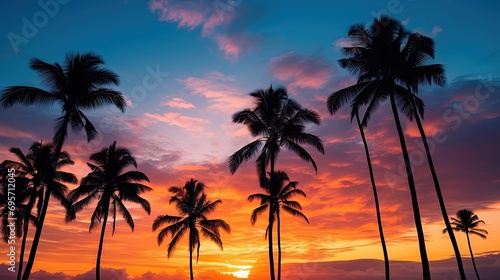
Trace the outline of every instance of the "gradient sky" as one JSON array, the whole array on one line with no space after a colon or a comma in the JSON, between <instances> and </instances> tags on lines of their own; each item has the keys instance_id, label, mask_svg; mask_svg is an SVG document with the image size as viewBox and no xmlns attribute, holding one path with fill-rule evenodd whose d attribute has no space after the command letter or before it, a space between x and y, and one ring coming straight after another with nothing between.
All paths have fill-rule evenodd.
<instances>
[{"instance_id":1,"label":"gradient sky","mask_svg":"<svg viewBox=\"0 0 500 280\"><path fill-rule=\"evenodd\" d=\"M253 279L267 279L267 242L263 239L266 225L264 216L254 227L249 223L250 213L258 204L245 201L248 195L259 191L253 162L244 163L233 176L227 169L227 157L252 139L244 126L231 123L230 114L253 105L247 93L271 85L286 85L292 98L321 114L322 124L308 129L324 141L326 154L322 155L309 148L318 165L318 173L295 156L285 152L280 155L276 169L287 171L291 179L299 181L308 198L299 199L311 225L289 216L283 216L282 236L285 279L341 279L342 269L350 264L354 279L383 272L383 262L364 262L359 259L382 259L373 201L364 152L357 128L350 123L348 107L331 117L324 106L328 94L353 83L354 79L336 64L350 25L358 23L369 23L375 15L388 14L403 22L407 29L430 36L436 43L436 63L445 64L448 82L444 88L423 87L418 95L427 103L424 125L433 145L433 155L450 217L461 208L470 208L483 219L490 234L486 241L472 236L472 246L486 277L500 273L500 148L500 46L499 3L495 1L391 1L282 1L246 0L184 1L152 0L66 1L44 0L38 2L24 0L0 4L0 87L16 85L44 86L28 66L29 58L35 57L50 63L63 62L65 53L94 51L103 57L107 66L122 78L117 89L123 92L131 106L123 113L107 108L87 113L99 131L99 137L88 145L83 135L70 135L64 147L77 163L69 170L81 178L89 172L85 164L89 155L117 140L117 144L131 149L138 162L138 169L149 176L154 191L145 195L152 205L151 217L134 205L129 205L136 224L134 232L120 219L115 235L106 234L101 265L117 279L185 279L188 274L187 239L169 260L166 256L167 241L160 248L150 225L158 214L177 214L168 203L168 187L181 184L193 177L205 183L209 197L222 200L224 204L211 216L225 219L232 226L232 234L223 234L224 252L208 241L202 241L200 261L194 268L200 279L230 279L247 274ZM418 247L406 178L399 175L402 161L394 124L386 102L379 109L366 132L372 154L390 260L419 261ZM65 225L63 208L51 201L34 267L40 278L62 279L77 275L74 279L92 279L100 231L88 232L91 208L79 214L76 221ZM454 255L449 239L440 232L444 227L427 164L424 160L416 125L405 120L403 125L413 162L429 258L434 274L446 263L455 277L455 263L443 261ZM61 111L56 107L44 110L36 107L15 106L0 110L0 159L13 159L7 148L14 146L26 151L33 141L52 139L52 123ZM465 234L456 234L468 274L472 275ZM40 3L53 3L47 13ZM390 266L397 271L397 262Z\"/></svg>"}]
</instances>

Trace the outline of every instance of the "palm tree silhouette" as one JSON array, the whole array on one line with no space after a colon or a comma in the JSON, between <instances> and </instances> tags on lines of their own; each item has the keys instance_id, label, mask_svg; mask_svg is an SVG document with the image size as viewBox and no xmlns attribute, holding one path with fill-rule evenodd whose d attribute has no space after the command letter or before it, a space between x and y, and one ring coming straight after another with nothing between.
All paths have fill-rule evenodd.
<instances>
[{"instance_id":1,"label":"palm tree silhouette","mask_svg":"<svg viewBox=\"0 0 500 280\"><path fill-rule=\"evenodd\" d=\"M373 192L376 211L379 234L383 251L384 259L386 280L390 280L390 274L389 259L384 235L380 209L377 189L376 185L368 146L364 132L364 129L359 117L359 108L352 108L351 116L355 116L356 120L360 133L363 143L368 166L369 174ZM353 87L346 88L333 93L329 96L326 103L328 111L333 115L344 105L348 102L350 97L355 94L358 88L354 85L354 93L351 92ZM365 122L365 127L367 124Z\"/></svg>"},{"instance_id":2,"label":"palm tree silhouette","mask_svg":"<svg viewBox=\"0 0 500 280\"><path fill-rule=\"evenodd\" d=\"M52 162L54 154L54 144L42 144L42 142L34 142L29 149L29 153L25 155L19 148L12 147L8 150L17 157L18 161L6 160L2 162L2 166L15 169L17 174L16 183L17 189L21 189L21 194L16 195L16 204L28 200L28 203L22 205L23 211L23 218L21 219L23 227L23 235L19 263L17 279L21 279L24 258L24 254L29 225L28 221L31 220L34 225L38 227L38 221L41 210L44 192L49 184L53 184L51 196L59 201L67 209L70 204L66 198L66 194L69 190L63 183L77 184L78 180L74 174L58 170L67 165L73 165L74 163L67 152L63 151L60 153L55 172L55 176L51 176ZM31 214L35 203L37 203L37 215L36 217Z\"/></svg>"},{"instance_id":3,"label":"palm tree silhouette","mask_svg":"<svg viewBox=\"0 0 500 280\"><path fill-rule=\"evenodd\" d=\"M237 112L232 116L232 122L245 124L252 135L259 138L248 144L229 157L229 170L233 175L241 164L260 152L256 160L257 171L261 187L266 183L266 167L270 166L270 174L274 174L276 159L283 146L296 154L302 159L312 164L313 168L317 171L316 163L311 156L300 144L306 144L310 145L320 152L324 154L323 142L316 136L305 132L305 125L311 123L319 125L320 121L319 115L314 111L304 108L295 100L288 98L287 90L283 87L274 88L270 86L267 90L259 89L249 94L255 99L255 107ZM270 200L269 213L269 246L270 276L271 280L275 280L272 235L274 202ZM270 186L270 196L275 196L277 187Z\"/></svg>"},{"instance_id":4,"label":"palm tree silhouette","mask_svg":"<svg viewBox=\"0 0 500 280\"><path fill-rule=\"evenodd\" d=\"M69 193L68 198L73 204L67 215L67 222L76 219L76 213L82 210L92 202L97 201L97 205L91 217L89 232L93 229L97 227L98 223L102 225L96 263L96 279L100 280L100 263L102 252L104 238L108 216L112 214L112 235L114 235L116 223L116 216L117 212L121 213L126 223L134 230L134 221L124 202L130 202L139 204L149 215L151 211L151 207L149 202L140 196L142 194L153 189L140 183L142 181L149 181L148 177L143 173L135 170L125 171L127 167L134 166L137 170L137 162L128 149L120 147L116 147L116 142L98 152L91 155L90 160L87 164L91 170L89 174L81 180L80 185Z\"/></svg>"},{"instance_id":5,"label":"palm tree silhouette","mask_svg":"<svg viewBox=\"0 0 500 280\"><path fill-rule=\"evenodd\" d=\"M95 138L98 132L82 110L95 109L109 105L114 105L123 112L125 110L126 104L123 94L105 87L111 84L118 85L119 80L116 74L102 67L104 63L101 57L93 53L75 54L68 53L63 66L56 63L50 64L35 58L30 59L30 68L39 74L43 83L50 87L47 91L36 87L20 86L11 86L4 89L0 103L3 108L11 107L15 104L32 105L47 107L57 103L61 103L62 116L56 119L53 142L56 147L54 153L51 176L55 176L55 165L67 135L68 125L72 128L73 132L79 133L83 128L89 142ZM23 276L23 280L28 280L35 258L48 206L49 199L43 201L36 231L32 244L28 261ZM54 188L49 184L46 189L44 197L49 198Z\"/></svg>"},{"instance_id":6,"label":"palm tree silhouette","mask_svg":"<svg viewBox=\"0 0 500 280\"><path fill-rule=\"evenodd\" d=\"M409 34L399 22L387 16L383 16L379 19L375 18L370 27L366 28L361 24L355 25L350 28L348 34L352 41L353 46L342 49L347 58L339 59L340 66L345 68L358 77L357 84L345 89L340 98L339 105L352 99L351 119L355 116L361 106L368 105L361 124L365 126L381 102L389 98L401 146L412 203L415 224L417 232L424 279L430 279L430 272L425 243L413 173L399 116L398 109L411 120L418 114L423 115L424 109L423 101L416 96L401 84L414 86L425 81L440 84L444 83L444 73L430 71L429 68L421 65L423 61L419 61L418 51L413 61L402 57L402 53L411 56L414 51L407 49L415 47L408 43ZM418 76L414 79L405 74L411 67Z\"/></svg>"},{"instance_id":7,"label":"palm tree silhouette","mask_svg":"<svg viewBox=\"0 0 500 280\"><path fill-rule=\"evenodd\" d=\"M198 264L200 245L200 234L215 243L222 251L223 247L219 228L230 234L230 226L224 221L220 219L207 219L206 215L212 213L222 201L218 200L212 202L208 200L206 194L204 193L205 185L197 180L192 179L186 182L184 186L180 187L175 186L168 189L173 195L170 199L169 204L174 204L179 212L180 216L160 215L155 219L152 226L152 230L155 231L163 225L168 224L165 228L161 229L157 236L158 244L161 245L170 232L172 239L168 246L167 253L167 257L170 257L184 235L189 231L189 237L190 279L194 280L192 261L193 250L196 248L196 260Z\"/></svg>"},{"instance_id":8,"label":"palm tree silhouette","mask_svg":"<svg viewBox=\"0 0 500 280\"><path fill-rule=\"evenodd\" d=\"M484 239L488 237L485 235L489 233L486 230L477 228L480 223L486 224L483 220L479 220L478 216L470 210L466 209L461 209L456 214L456 218L451 217L452 222L450 223L455 227L451 228L456 231L464 232L466 235L471 258L476 275L478 279L480 279L475 262L470 242L469 234L477 235ZM447 233L448 228L443 229L443 234Z\"/></svg>"},{"instance_id":9,"label":"palm tree silhouette","mask_svg":"<svg viewBox=\"0 0 500 280\"><path fill-rule=\"evenodd\" d=\"M301 190L297 189L298 181L290 181L288 175L282 171L276 171L274 175L269 174L270 178L267 180L267 184L263 187L266 193L259 193L253 194L248 197L248 201L252 202L255 199L260 199L260 206L252 211L251 220L252 226L256 223L258 216L269 210L270 200L273 200L274 209L272 210L273 214L273 220L277 220L278 261L278 279L281 274L281 255L280 216L280 209L287 213L291 214L293 216L301 217L308 223L310 222L305 215L301 212L302 208L299 202L290 200L288 200L298 195L306 198L306 194ZM270 191L270 186L277 186L276 195L271 198ZM266 230L266 239L269 232L269 224Z\"/></svg>"},{"instance_id":10,"label":"palm tree silhouette","mask_svg":"<svg viewBox=\"0 0 500 280\"><path fill-rule=\"evenodd\" d=\"M401 71L397 73L402 83L406 84L407 90L414 94L418 93L418 86L423 83L434 84L441 86L445 86L446 80L444 66L440 64L423 65L427 59L433 59L435 51L434 46L434 41L430 38L418 33L411 33L408 37L405 47L401 49L401 54L398 56L403 60L400 63ZM442 216L446 226L449 237L453 247L461 279L466 279L460 252L458 246L454 233L448 218L448 214L435 168L426 135L418 113L415 113L414 116L425 150L428 163L430 169L439 203ZM413 111L417 112L417 107L418 101L411 103Z\"/></svg>"}]
</instances>

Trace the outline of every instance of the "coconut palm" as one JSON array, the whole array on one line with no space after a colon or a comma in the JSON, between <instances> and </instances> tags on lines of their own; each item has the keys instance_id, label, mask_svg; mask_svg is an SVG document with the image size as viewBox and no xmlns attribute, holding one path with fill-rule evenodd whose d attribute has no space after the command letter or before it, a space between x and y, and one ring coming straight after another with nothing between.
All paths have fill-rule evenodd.
<instances>
[{"instance_id":1,"label":"coconut palm","mask_svg":"<svg viewBox=\"0 0 500 280\"><path fill-rule=\"evenodd\" d=\"M27 86L11 86L4 89L0 102L1 106L5 108L18 104L29 105L37 105L43 107L48 107L56 103L61 103L62 115L54 122L55 130L53 142L56 147L54 153L53 166L55 166L65 140L67 136L68 126L77 134L83 129L89 142L96 137L97 131L83 111L96 109L108 105L114 105L123 112L125 110L126 104L123 94L119 92L105 87L113 84L118 86L119 80L116 74L102 67L104 63L101 57L93 53L75 54L68 53L63 66L57 63L50 64L35 58L30 59L30 68L38 73L48 90ZM28 280L35 258L48 206L49 199L43 201L36 232L32 244L28 262L22 280ZM49 184L45 191L44 197L50 197L53 187ZM54 168L51 175L55 176Z\"/></svg>"},{"instance_id":2,"label":"coconut palm","mask_svg":"<svg viewBox=\"0 0 500 280\"><path fill-rule=\"evenodd\" d=\"M253 137L259 137L234 153L229 159L229 170L233 175L241 164L259 153L256 160L256 164L260 185L265 185L267 167L270 167L270 174L274 174L276 158L283 147L291 151L304 160L311 163L316 172L317 166L311 155L300 144L307 144L324 154L323 142L316 136L305 132L305 125L311 123L320 125L320 119L317 113L309 109L304 108L295 100L288 98L287 90L281 86L275 89L271 86L267 90L259 89L249 94L254 98L255 106L251 109L245 109L235 113L232 117L232 122L245 124ZM269 214L269 246L270 276L271 280L275 280L272 237L273 219L272 209L274 209L273 201L270 201ZM270 186L270 195L275 196L277 187Z\"/></svg>"},{"instance_id":3,"label":"coconut palm","mask_svg":"<svg viewBox=\"0 0 500 280\"><path fill-rule=\"evenodd\" d=\"M264 188L266 193L259 193L250 195L247 199L251 202L255 199L260 199L260 206L252 211L251 220L252 226L256 223L258 216L269 210L270 200L273 200L274 209L272 211L274 214L273 219L277 221L278 260L278 280L281 276L281 241L280 228L281 224L280 213L281 210L294 216L301 217L308 223L309 222L306 216L301 212L302 208L299 202L291 200L288 200L296 196L301 196L306 197L306 194L302 190L297 189L298 181L290 181L288 175L282 171L276 171L274 175L270 175ZM272 185L277 186L276 195L271 198L270 191L270 186ZM266 239L269 232L269 224L266 230ZM274 184L270 183L274 180Z\"/></svg>"},{"instance_id":4,"label":"coconut palm","mask_svg":"<svg viewBox=\"0 0 500 280\"><path fill-rule=\"evenodd\" d=\"M133 166L137 170L137 162L128 149L120 147L116 147L116 142L98 152L91 155L90 160L87 164L91 170L89 174L81 180L80 185L69 193L68 198L73 204L68 212L67 219L69 221L76 219L76 214L92 203L97 201L96 207L91 217L89 233L101 223L101 231L96 263L96 279L100 280L100 264L104 238L108 217L110 214L112 219L112 235L114 235L116 224L116 218L117 212L121 214L124 220L133 231L134 229L134 222L131 214L123 202L129 202L139 204L149 215L151 211L151 207L149 202L139 195L152 190L151 188L141 183L143 181L149 182L148 177L142 172L135 170L126 171L127 168Z\"/></svg>"},{"instance_id":5,"label":"coconut palm","mask_svg":"<svg viewBox=\"0 0 500 280\"><path fill-rule=\"evenodd\" d=\"M74 164L67 152L61 152L56 166L55 177L51 176L52 163L52 159L54 155L54 146L51 144L42 144L42 142L35 142L30 146L29 153L25 155L19 148L12 147L8 150L15 155L18 161L10 160L5 160L1 165L10 168L15 169L17 174L16 183L17 188L22 193L16 196L16 203L22 203L23 213L22 226L23 224L23 234L18 271L18 279L21 279L22 270L24 258L24 253L27 237L29 225L28 221L31 220L37 227L39 217L44 199L43 194L48 185L53 184L52 189L51 196L57 200L66 208L70 205L66 198L68 190L64 183L76 184L78 181L75 175L70 173L58 170L65 166ZM36 202L37 206L37 216L31 215Z\"/></svg>"},{"instance_id":6,"label":"coconut palm","mask_svg":"<svg viewBox=\"0 0 500 280\"><path fill-rule=\"evenodd\" d=\"M424 279L430 279L430 272L425 243L413 173L399 116L398 109L411 120L418 114L423 115L424 107L423 102L404 86L406 82L402 82L403 72L408 67L403 67L403 60L401 56L401 49L410 46L404 44L408 42L408 33L399 22L384 15L379 19L375 18L373 23L367 28L360 24L351 27L348 34L352 42L352 46L343 48L343 53L348 57L339 60L341 67L345 68L358 77L358 83L345 89L340 99L344 102L352 100L351 118L358 112L360 107L367 105L362 123L365 127L373 113L383 101L389 98L392 111L395 122L402 151L412 203L415 224L417 232ZM439 80L442 76L430 73L419 75L418 82Z\"/></svg>"},{"instance_id":7,"label":"coconut palm","mask_svg":"<svg viewBox=\"0 0 500 280\"><path fill-rule=\"evenodd\" d=\"M434 41L430 38L417 33L413 33L409 35L404 48L401 48L400 63L402 70L398 73L400 82L406 85L407 90L414 94L418 93L418 86L423 83L434 84L441 86L445 86L446 80L444 66L439 64L422 65L429 59L433 59L435 51L434 48ZM458 245L449 220L437 173L435 169L432 157L426 135L420 119L420 114L416 113L414 116L425 150L428 163L430 169L442 216L446 226L454 251L461 278L466 279L465 273ZM416 107L418 102L412 102L412 110L417 111Z\"/></svg>"},{"instance_id":8,"label":"coconut palm","mask_svg":"<svg viewBox=\"0 0 500 280\"><path fill-rule=\"evenodd\" d=\"M480 223L484 224L485 222L483 220L479 220L478 216L470 210L466 209L462 209L457 212L456 217L451 217L453 228L452 229L456 231L464 232L466 235L471 258L476 275L478 279L480 279L475 262L470 242L469 234L480 236L481 238L486 239L488 232L483 229L479 229L478 227ZM448 228L443 229L443 234L447 233Z\"/></svg>"},{"instance_id":9,"label":"coconut palm","mask_svg":"<svg viewBox=\"0 0 500 280\"><path fill-rule=\"evenodd\" d=\"M385 270L386 280L390 280L390 271L388 253L387 249L384 235L380 209L377 190L368 146L365 135L363 126L361 123L359 115L359 109L354 109L353 107L354 112L351 112L351 116L354 115L358 126L363 143L368 166L369 173L374 199L376 211L378 228L384 257ZM343 89L333 93L328 97L326 105L328 110L332 115L336 113L340 108L348 102L348 98L350 94L349 89Z\"/></svg>"},{"instance_id":10,"label":"coconut palm","mask_svg":"<svg viewBox=\"0 0 500 280\"><path fill-rule=\"evenodd\" d=\"M183 236L188 232L189 244L189 253L190 279L194 280L192 259L193 257L193 251L196 247L196 261L198 262L201 243L200 240L200 234L215 243L222 251L223 247L220 232L221 229L230 234L230 226L224 221L220 219L207 219L207 215L213 212L222 201L218 200L212 202L208 200L206 194L204 193L205 185L197 180L192 179L186 182L184 186L180 187L176 186L168 188L173 195L170 199L169 204L173 203L181 216L159 215L154 221L152 227L153 232L158 229L163 225L168 224L165 228L161 229L157 236L158 244L161 245L166 237L170 234L172 238L167 249L167 255L168 259L172 255Z\"/></svg>"}]
</instances>

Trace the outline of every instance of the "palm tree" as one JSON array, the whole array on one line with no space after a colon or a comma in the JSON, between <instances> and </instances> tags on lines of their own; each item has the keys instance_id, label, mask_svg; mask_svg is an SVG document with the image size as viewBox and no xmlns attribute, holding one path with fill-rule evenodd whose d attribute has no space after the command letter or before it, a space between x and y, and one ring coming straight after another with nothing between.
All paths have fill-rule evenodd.
<instances>
[{"instance_id":1,"label":"palm tree","mask_svg":"<svg viewBox=\"0 0 500 280\"><path fill-rule=\"evenodd\" d=\"M68 221L76 219L76 213L82 210L92 202L97 201L97 205L91 217L89 232L96 227L98 222L102 224L101 232L96 263L96 279L100 280L100 263L108 215L112 215L112 235L114 235L116 223L116 216L117 212L121 213L126 223L134 230L134 221L124 202L130 202L139 204L150 215L151 208L150 203L139 195L153 189L139 182L145 181L149 182L148 177L143 173L135 170L125 171L127 167L134 166L137 170L137 162L128 149L120 147L116 147L116 142L98 152L91 155L90 160L87 164L91 170L89 174L81 180L80 185L69 193L68 198L73 204L67 216Z\"/></svg>"},{"instance_id":2,"label":"palm tree","mask_svg":"<svg viewBox=\"0 0 500 280\"><path fill-rule=\"evenodd\" d=\"M256 223L258 216L269 210L270 201L273 200L274 209L272 210L273 214L273 219L277 221L278 260L278 280L281 276L281 248L280 225L280 210L295 216L303 218L308 224L309 222L306 216L301 212L302 208L299 202L290 200L289 199L297 195L305 197L307 196L302 190L297 189L298 181L290 181L288 175L282 171L276 171L274 175L268 175L272 178L268 179L264 189L266 193L259 193L250 195L247 199L251 202L255 199L260 199L260 206L252 211L251 220L252 226ZM278 186L277 192L275 196L271 198L270 191L271 181L275 181L275 186ZM269 224L266 230L266 239L269 232ZM285 185L288 180L289 182Z\"/></svg>"},{"instance_id":3,"label":"palm tree","mask_svg":"<svg viewBox=\"0 0 500 280\"><path fill-rule=\"evenodd\" d=\"M29 149L29 153L25 155L19 148L12 147L8 150L17 157L18 161L8 160L2 161L2 166L15 169L17 174L16 183L17 188L21 190L22 194L16 196L16 202L19 203L28 200L28 203L22 205L23 211L23 216L21 224L23 224L23 233L18 272L18 280L21 279L25 248L30 220L38 227L38 221L42 205L44 199L43 195L45 190L49 184L53 184L51 196L59 201L65 208L69 207L69 203L65 196L69 189L63 183L76 184L78 181L75 175L70 173L58 170L65 166L74 164L67 152L61 152L56 166L55 177L50 176L52 167L51 163L54 155L54 146L51 144L42 144L42 142L34 142ZM35 203L37 203L37 217L33 216L32 213Z\"/></svg>"},{"instance_id":4,"label":"palm tree","mask_svg":"<svg viewBox=\"0 0 500 280\"><path fill-rule=\"evenodd\" d=\"M390 280L390 270L388 253L387 249L384 235L380 209L377 189L376 185L368 146L364 132L363 126L361 123L359 116L359 110L353 108L354 111L351 112L351 116L355 116L360 133L364 146L368 167L371 184L374 197L377 219L378 228L384 257L385 270L386 280ZM343 89L333 93L328 97L326 105L328 110L332 115L336 113L343 105L348 102L347 98L350 96L349 89Z\"/></svg>"},{"instance_id":5,"label":"palm tree","mask_svg":"<svg viewBox=\"0 0 500 280\"><path fill-rule=\"evenodd\" d=\"M456 214L456 218L451 217L451 225L454 225L453 230L463 232L466 234L469 249L475 273L478 279L480 279L475 262L469 238L469 234L477 235L484 239L488 237L485 235L489 233L486 230L477 228L480 223L486 223L482 220L479 220L478 216L470 210L466 209L461 209ZM448 228L443 229L443 235L448 231Z\"/></svg>"},{"instance_id":6,"label":"palm tree","mask_svg":"<svg viewBox=\"0 0 500 280\"><path fill-rule=\"evenodd\" d=\"M401 64L403 69L398 74L400 75L399 79L402 83L406 84L407 90L415 94L418 93L418 86L423 83L431 84L433 83L440 86L445 86L446 80L444 66L440 64L423 65L427 59L434 58L435 49L434 48L434 41L430 38L417 33L411 33L408 37L405 47L401 49L401 55L399 56L402 60ZM425 132L418 113L414 115L416 122L425 150L428 163L431 173L441 211L442 216L446 226L449 237L453 247L459 270L462 279L466 279L465 273L458 245L449 220L444 200L430 150ZM412 110L417 111L416 107L418 102L411 102Z\"/></svg>"},{"instance_id":7,"label":"palm tree","mask_svg":"<svg viewBox=\"0 0 500 280\"><path fill-rule=\"evenodd\" d=\"M119 80L116 74L102 67L104 63L101 57L93 53L77 54L66 54L65 64L61 67L58 63L50 64L35 58L30 59L30 68L39 74L44 84L48 86L49 90L26 86L11 86L4 89L0 103L3 108L11 107L15 104L31 105L35 104L46 108L56 103L61 103L62 116L56 119L53 142L56 147L53 159L53 166L61 153L62 147L67 135L68 125L72 128L73 132L79 133L83 128L89 142L97 136L97 130L81 110L95 109L109 105L114 105L123 112L126 106L126 102L122 93L105 87L111 84L118 85ZM28 280L35 258L48 206L48 199L43 201L37 228L32 244L28 262L22 280ZM46 189L44 197L50 197L54 187L50 183ZM53 167L50 176L55 177L55 171Z\"/></svg>"},{"instance_id":8,"label":"palm tree","mask_svg":"<svg viewBox=\"0 0 500 280\"><path fill-rule=\"evenodd\" d=\"M430 272L415 185L412 169L405 140L398 113L398 109L411 120L418 114L423 115L424 109L423 102L403 85L413 85L424 82L440 84L444 84L444 73L431 71L428 69L440 67L426 67L414 61L405 61L403 53L408 55L414 51L406 49L413 46L408 43L409 34L399 22L387 16L383 16L379 19L375 18L373 24L366 30L362 24L352 26L348 33L353 43L352 47L342 48L347 58L339 60L341 67L346 68L358 77L358 83L343 90L339 104L352 99L351 119L356 114L361 106L368 105L362 123L364 127L373 113L378 107L381 102L389 98L402 150L408 183L411 196L415 223L417 232L424 279L430 279ZM412 72L419 75L415 78L410 78L405 73L409 68L414 68ZM461 261L457 261L460 269ZM466 276L461 272L462 279ZM423 49L424 53L429 51Z\"/></svg>"},{"instance_id":9,"label":"palm tree","mask_svg":"<svg viewBox=\"0 0 500 280\"><path fill-rule=\"evenodd\" d=\"M219 228L230 234L230 226L224 221L220 219L207 219L206 215L212 213L222 201L218 200L212 202L208 200L206 194L204 193L205 185L197 180L192 179L186 182L184 186L180 187L175 186L168 189L173 195L170 199L169 204L173 203L181 216L160 215L155 219L152 226L152 230L155 231L163 225L168 224L165 228L161 229L157 236L158 244L161 245L166 237L171 234L172 239L168 245L167 256L169 258L184 235L189 231L189 236L190 279L194 280L192 260L193 251L196 247L196 260L198 263L200 246L200 234L215 243L222 251L223 247Z\"/></svg>"},{"instance_id":10,"label":"palm tree","mask_svg":"<svg viewBox=\"0 0 500 280\"><path fill-rule=\"evenodd\" d=\"M305 132L305 125L311 123L320 125L320 119L317 113L309 109L304 108L295 100L288 98L287 90L281 86L275 89L271 85L267 90L259 89L249 94L255 99L255 107L237 112L232 116L232 122L245 124L253 137L259 137L229 157L229 170L233 175L241 164L260 152L256 160L256 164L260 185L265 185L267 168L270 167L270 174L274 174L276 159L283 146L296 154L302 159L311 163L316 172L318 167L312 157L300 144L309 144L324 155L324 150L322 142L317 136ZM272 236L273 220L272 208L274 209L273 201L270 201L269 214L269 246L270 276L271 280L275 280ZM275 196L277 186L270 186L270 195Z\"/></svg>"}]
</instances>

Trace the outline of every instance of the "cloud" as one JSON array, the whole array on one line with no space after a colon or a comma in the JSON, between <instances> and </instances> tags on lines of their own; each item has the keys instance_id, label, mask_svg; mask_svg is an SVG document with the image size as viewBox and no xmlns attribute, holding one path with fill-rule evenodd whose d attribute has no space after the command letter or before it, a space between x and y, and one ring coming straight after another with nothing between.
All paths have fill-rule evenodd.
<instances>
[{"instance_id":1,"label":"cloud","mask_svg":"<svg viewBox=\"0 0 500 280\"><path fill-rule=\"evenodd\" d=\"M173 108L185 109L190 108L194 108L196 107L192 104L181 98L178 98L176 97L161 103L160 106L167 106Z\"/></svg>"},{"instance_id":2,"label":"cloud","mask_svg":"<svg viewBox=\"0 0 500 280\"><path fill-rule=\"evenodd\" d=\"M177 126L184 129L189 132L199 132L204 130L204 125L210 122L205 119L196 118L182 115L179 113L172 112L168 112L163 114L158 114L144 113L144 117L153 121L154 122L159 122L166 123L170 125Z\"/></svg>"},{"instance_id":3,"label":"cloud","mask_svg":"<svg viewBox=\"0 0 500 280\"><path fill-rule=\"evenodd\" d=\"M347 37L343 37L338 39L334 42L331 44L333 45L338 49L344 48L347 47L352 47L352 41Z\"/></svg>"},{"instance_id":4,"label":"cloud","mask_svg":"<svg viewBox=\"0 0 500 280\"><path fill-rule=\"evenodd\" d=\"M442 27L436 26L434 26L431 32L432 36L433 37L437 37L437 34L441 33L443 31Z\"/></svg>"},{"instance_id":5,"label":"cloud","mask_svg":"<svg viewBox=\"0 0 500 280\"><path fill-rule=\"evenodd\" d=\"M287 82L288 87L292 90L299 88L321 89L333 76L334 72L334 67L322 58L311 56L305 56L292 52L289 53L272 58L270 64L270 68L273 75L279 80Z\"/></svg>"},{"instance_id":6,"label":"cloud","mask_svg":"<svg viewBox=\"0 0 500 280\"><path fill-rule=\"evenodd\" d=\"M177 23L178 29L185 29L192 31L201 26L201 36L211 38L217 45L219 51L223 54L224 58L234 63L237 62L241 54L250 51L258 40L258 36L253 36L240 30L234 30L231 32L226 32L227 27L234 21L235 17L236 7L239 3L231 1L188 1L166 0L151 0L149 3L149 8L151 12L157 12L159 20L173 23Z\"/></svg>"},{"instance_id":7,"label":"cloud","mask_svg":"<svg viewBox=\"0 0 500 280\"><path fill-rule=\"evenodd\" d=\"M193 94L205 97L209 104L207 108L219 110L225 112L231 112L238 108L244 108L248 103L248 99L244 97L240 88L228 83L229 81L233 81L234 79L220 73L214 72L210 72L206 78L189 77L184 79L178 79L179 82L183 84L185 88Z\"/></svg>"},{"instance_id":8,"label":"cloud","mask_svg":"<svg viewBox=\"0 0 500 280\"><path fill-rule=\"evenodd\" d=\"M172 22L178 22L178 28L187 28L188 30L192 30L200 25L206 21L206 16L202 9L196 2L192 1L179 1L157 0L153 0L149 2L149 7L152 12L158 11L159 20L163 21Z\"/></svg>"},{"instance_id":9,"label":"cloud","mask_svg":"<svg viewBox=\"0 0 500 280\"><path fill-rule=\"evenodd\" d=\"M419 27L414 30L414 32L417 32L421 34L432 38L436 38L438 34L442 32L443 31L442 27L438 26L433 26L432 30L430 31L428 31L423 28Z\"/></svg>"},{"instance_id":10,"label":"cloud","mask_svg":"<svg viewBox=\"0 0 500 280\"><path fill-rule=\"evenodd\" d=\"M224 57L234 63L237 62L242 52L246 52L251 50L258 38L254 36L250 36L246 34L229 34L224 35L219 35L214 38L218 46L219 51L221 51L224 55Z\"/></svg>"}]
</instances>

